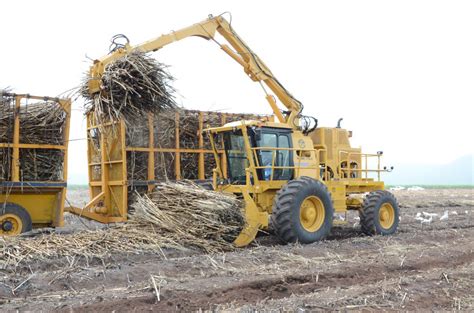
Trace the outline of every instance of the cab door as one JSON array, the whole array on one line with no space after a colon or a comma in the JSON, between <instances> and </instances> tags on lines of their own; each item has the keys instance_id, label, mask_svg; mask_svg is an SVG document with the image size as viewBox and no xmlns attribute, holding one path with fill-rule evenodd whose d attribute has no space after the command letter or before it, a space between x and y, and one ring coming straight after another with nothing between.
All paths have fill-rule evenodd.
<instances>
[{"instance_id":1,"label":"cab door","mask_svg":"<svg viewBox=\"0 0 474 313\"><path fill-rule=\"evenodd\" d=\"M257 146L263 148L258 150L259 162L260 166L265 166L265 168L259 169L258 173L261 180L272 180L272 162L275 167L278 167L273 170L273 180L291 180L294 174L293 165L293 159L291 135L291 129L266 128L262 128L259 132L256 138L256 142ZM263 149L267 147L270 149Z\"/></svg>"}]
</instances>

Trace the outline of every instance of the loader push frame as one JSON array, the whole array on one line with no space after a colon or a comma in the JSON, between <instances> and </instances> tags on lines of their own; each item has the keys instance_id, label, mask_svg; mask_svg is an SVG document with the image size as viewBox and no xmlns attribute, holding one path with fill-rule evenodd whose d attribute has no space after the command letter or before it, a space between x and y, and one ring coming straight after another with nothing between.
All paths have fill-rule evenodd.
<instances>
[{"instance_id":1,"label":"loader push frame","mask_svg":"<svg viewBox=\"0 0 474 313\"><path fill-rule=\"evenodd\" d=\"M64 225L63 217L67 186L68 147L71 109L71 100L56 98L4 92L0 95L12 98L14 111L12 125L8 125L13 134L12 138L0 143L0 149L4 152L3 156L10 159L7 165L2 164L4 171L8 171L7 179L0 179L0 235L13 235L39 227L60 227ZM61 144L26 143L21 141L22 125L20 110L28 110L28 106L33 103L53 103L58 104L65 114L64 126L62 133ZM62 164L58 165L63 168L60 179L52 181L24 180L22 174L23 169L20 161L22 153L28 149L37 152L53 150L62 152Z\"/></svg>"}]
</instances>

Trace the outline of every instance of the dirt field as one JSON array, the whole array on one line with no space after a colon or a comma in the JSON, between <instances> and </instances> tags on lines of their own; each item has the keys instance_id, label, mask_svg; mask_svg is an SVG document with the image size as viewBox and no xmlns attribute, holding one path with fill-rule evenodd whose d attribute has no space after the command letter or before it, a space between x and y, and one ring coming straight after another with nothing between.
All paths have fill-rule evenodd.
<instances>
[{"instance_id":1,"label":"dirt field","mask_svg":"<svg viewBox=\"0 0 474 313\"><path fill-rule=\"evenodd\" d=\"M356 214L349 214L349 224L342 226L336 226L328 240L310 245L280 245L272 235L261 235L254 246L227 253L208 255L167 251L163 254L113 255L109 259L89 261L70 259L46 263L32 263L27 266L0 270L0 311L29 311L92 312L96 311L115 312L224 310L247 312L256 310L265 311L363 310L368 311L393 310L474 310L474 189L441 189L414 191L394 191L401 205L401 219L399 233L389 237L368 237L360 234ZM95 223L85 222L74 216L67 216L68 226L63 230L104 227ZM80 205L87 193L83 191L72 191L69 197L71 202ZM426 215L416 218L417 213L438 213L430 222ZM448 210L448 219L439 219Z\"/></svg>"}]
</instances>

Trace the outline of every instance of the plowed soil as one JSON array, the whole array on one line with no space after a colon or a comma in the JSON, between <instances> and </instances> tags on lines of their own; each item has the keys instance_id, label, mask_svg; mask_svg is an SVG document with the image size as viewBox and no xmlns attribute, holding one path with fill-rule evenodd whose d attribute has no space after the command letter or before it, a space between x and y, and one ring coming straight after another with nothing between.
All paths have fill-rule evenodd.
<instances>
[{"instance_id":1,"label":"plowed soil","mask_svg":"<svg viewBox=\"0 0 474 313\"><path fill-rule=\"evenodd\" d=\"M60 260L53 262L38 262L12 269L0 269L0 311L121 312L154 311L158 312L224 310L248 312L255 311L275 311L354 310L361 311L436 310L474 311L474 189L433 189L414 191L394 191L401 207L401 218L399 230L395 235L370 237L361 234L356 212L348 213L348 223L334 228L328 240L308 245L281 245L273 235L261 235L252 246L232 252L208 255L199 253L167 251L155 254L114 255L104 260ZM97 224L79 222L77 217L68 216L69 225L64 231ZM70 198L77 203L86 194L75 190ZM416 216L424 212L438 214L421 222ZM447 212L447 218L440 219Z\"/></svg>"}]
</instances>

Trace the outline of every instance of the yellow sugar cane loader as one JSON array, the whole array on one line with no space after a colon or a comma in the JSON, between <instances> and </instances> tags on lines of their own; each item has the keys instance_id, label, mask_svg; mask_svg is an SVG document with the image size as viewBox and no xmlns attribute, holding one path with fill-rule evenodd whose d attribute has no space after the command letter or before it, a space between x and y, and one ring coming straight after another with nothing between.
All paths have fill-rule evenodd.
<instances>
[{"instance_id":1,"label":"yellow sugar cane loader","mask_svg":"<svg viewBox=\"0 0 474 313\"><path fill-rule=\"evenodd\" d=\"M349 210L359 210L362 230L366 233L387 235L395 232L399 222L399 208L395 197L384 189L384 184L380 179L381 172L391 171L380 166L381 151L375 154L362 153L360 148L352 148L349 141L352 133L340 127L340 120L335 128L317 127L317 120L302 115L303 105L288 92L263 62L236 33L228 21L221 16L210 16L204 21L133 47L127 43L116 46L109 55L95 62L90 71L89 92L93 94L101 91L100 80L107 64L137 49L145 52L156 51L169 44L188 37L195 36L214 41L221 49L242 66L247 76L255 82L259 82L265 91L267 100L278 122L260 121L243 121L230 123L220 127L204 130L209 136L217 165L213 177L213 188L218 191L237 194L245 200L245 213L247 225L234 243L238 246L245 246L254 240L258 230L268 228L270 223L279 237L286 242L310 243L325 238L332 228L334 212L345 213ZM220 44L215 37L217 32L230 44ZM287 109L282 112L277 105L277 98ZM369 170L369 163L377 164Z\"/></svg>"}]
</instances>

